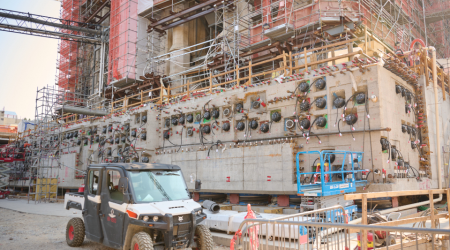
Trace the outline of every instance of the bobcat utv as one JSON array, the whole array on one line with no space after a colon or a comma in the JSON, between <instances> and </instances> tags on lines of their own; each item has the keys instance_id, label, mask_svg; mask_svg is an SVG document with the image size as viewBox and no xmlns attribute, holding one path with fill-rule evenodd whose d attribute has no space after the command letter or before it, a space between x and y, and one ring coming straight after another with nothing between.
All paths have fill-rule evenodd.
<instances>
[{"instance_id":1,"label":"bobcat utv","mask_svg":"<svg viewBox=\"0 0 450 250\"><path fill-rule=\"evenodd\" d=\"M83 242L85 237L91 241L98 242L112 248L125 250L132 249L148 250L157 249L176 249L189 248L205 250L213 249L213 243L211 233L205 225L198 224L207 218L200 205L192 200L179 166L162 164L124 163L89 165L85 181L85 188L84 192L66 194L64 205L66 209L74 208L82 211L83 218L72 218L68 223L66 229L66 240L68 245L74 247L80 246ZM200 189L201 183L198 179L195 184L196 190Z\"/></svg>"}]
</instances>

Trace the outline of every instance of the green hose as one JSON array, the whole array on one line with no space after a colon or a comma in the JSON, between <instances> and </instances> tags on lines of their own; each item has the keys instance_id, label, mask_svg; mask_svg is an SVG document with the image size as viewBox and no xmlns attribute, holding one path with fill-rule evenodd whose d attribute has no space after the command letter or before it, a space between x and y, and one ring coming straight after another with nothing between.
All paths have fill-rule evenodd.
<instances>
[{"instance_id":1,"label":"green hose","mask_svg":"<svg viewBox=\"0 0 450 250\"><path fill-rule=\"evenodd\" d=\"M427 210L429 208L424 206L420 206L419 205L418 210L423 211Z\"/></svg>"},{"instance_id":2,"label":"green hose","mask_svg":"<svg viewBox=\"0 0 450 250\"><path fill-rule=\"evenodd\" d=\"M418 210L423 211L427 210L429 207L421 206L420 207L419 205ZM436 208L445 208L447 205L447 201L445 204L439 207Z\"/></svg>"}]
</instances>

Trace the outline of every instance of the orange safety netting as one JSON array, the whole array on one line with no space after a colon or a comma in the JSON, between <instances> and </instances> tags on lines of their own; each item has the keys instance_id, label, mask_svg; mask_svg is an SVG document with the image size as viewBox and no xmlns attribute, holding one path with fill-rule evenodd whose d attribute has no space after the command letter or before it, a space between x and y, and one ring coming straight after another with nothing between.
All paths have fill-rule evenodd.
<instances>
[{"instance_id":1,"label":"orange safety netting","mask_svg":"<svg viewBox=\"0 0 450 250\"><path fill-rule=\"evenodd\" d=\"M258 235L259 231L259 226L253 226L248 229L248 233L250 244L250 249L253 250L254 250L258 249L259 245ZM247 215L243 218L246 219L256 219L256 216L254 212L252 211L251 206L250 204L247 204Z\"/></svg>"},{"instance_id":2,"label":"orange safety netting","mask_svg":"<svg viewBox=\"0 0 450 250\"><path fill-rule=\"evenodd\" d=\"M0 133L7 133L16 134L18 130L18 127L16 126L4 125L0 125Z\"/></svg>"},{"instance_id":3,"label":"orange safety netting","mask_svg":"<svg viewBox=\"0 0 450 250\"><path fill-rule=\"evenodd\" d=\"M79 74L77 64L77 55L78 49L77 42L64 40L61 40L59 47L59 51L60 55L58 60L58 64L57 66L59 70L58 79L58 86L64 89L73 90L78 81L78 76ZM79 22L80 20L80 0L63 0L61 10L61 19ZM60 32L70 34L78 34L78 32L62 29ZM78 25L72 22L66 24L74 25ZM65 24L65 21L61 21Z\"/></svg>"},{"instance_id":4,"label":"orange safety netting","mask_svg":"<svg viewBox=\"0 0 450 250\"><path fill-rule=\"evenodd\" d=\"M248 235L249 239L250 247L251 250L257 250L259 246L259 241L258 236L259 230L259 226L250 226L252 227L248 227ZM236 241L240 238L242 237L242 231L238 230L235 234L230 243L230 250L235 250ZM256 219L256 215L255 214L252 210L250 204L247 204L247 213L244 219Z\"/></svg>"},{"instance_id":5,"label":"orange safety netting","mask_svg":"<svg viewBox=\"0 0 450 250\"><path fill-rule=\"evenodd\" d=\"M138 4L136 0L111 0L110 31L109 58L109 66L108 83L125 78L135 79L136 75L135 68L137 51L136 51L138 19L137 10Z\"/></svg>"}]
</instances>

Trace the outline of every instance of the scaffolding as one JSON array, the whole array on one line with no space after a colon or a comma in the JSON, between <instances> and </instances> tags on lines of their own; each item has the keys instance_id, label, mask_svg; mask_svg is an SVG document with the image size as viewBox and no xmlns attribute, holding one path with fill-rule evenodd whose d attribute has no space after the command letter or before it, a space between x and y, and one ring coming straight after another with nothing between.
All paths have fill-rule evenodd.
<instances>
[{"instance_id":1,"label":"scaffolding","mask_svg":"<svg viewBox=\"0 0 450 250\"><path fill-rule=\"evenodd\" d=\"M28 174L29 177L28 202L34 199L35 203L42 202L55 202L57 199L57 194L58 178L60 166L59 162L60 156L59 147L60 149L62 125L58 120L58 116L55 111L66 99L65 90L61 89L56 86L48 86L37 90L36 97L35 119L36 123L31 145L32 150L31 161L31 165Z\"/></svg>"},{"instance_id":2,"label":"scaffolding","mask_svg":"<svg viewBox=\"0 0 450 250\"><path fill-rule=\"evenodd\" d=\"M138 29L137 6L138 4L136 0L130 0L126 1L111 1L110 37L109 50L108 84L112 83L115 86L122 86L136 80L136 66Z\"/></svg>"},{"instance_id":3,"label":"scaffolding","mask_svg":"<svg viewBox=\"0 0 450 250\"><path fill-rule=\"evenodd\" d=\"M444 0L421 1L405 0L388 0L384 1L374 0L358 0L359 8L361 12L363 23L381 40L391 46L394 50L399 49L404 51L409 50L412 41L418 38L423 40L427 46L430 45L437 48L438 57L445 58L450 57L449 48L448 50L450 32L442 27L448 26L450 5L448 1Z\"/></svg>"},{"instance_id":4,"label":"scaffolding","mask_svg":"<svg viewBox=\"0 0 450 250\"><path fill-rule=\"evenodd\" d=\"M67 89L73 91L75 90L75 86L78 82L78 78L80 73L78 67L77 63L78 47L78 43L74 41L61 40L58 45L59 59L57 66L59 70L58 82L58 86L63 89ZM80 0L63 0L61 6L61 19L76 21L76 22L80 21ZM66 33L72 33L78 36L78 32L63 29L61 32Z\"/></svg>"},{"instance_id":5,"label":"scaffolding","mask_svg":"<svg viewBox=\"0 0 450 250\"><path fill-rule=\"evenodd\" d=\"M314 1L306 0L264 0L246 1L237 0L233 1L224 1L211 7L202 9L203 13L197 14L197 19L190 18L188 10L194 7L189 1L156 1L150 11L144 11L145 17L154 23L150 25L148 39L149 51L145 73L164 76L170 87L172 96L181 92L197 90L202 93L212 80L214 84L228 82L238 79L238 75L223 74L239 67L244 68L249 65L273 58L283 53L293 53L345 40L349 40L364 34L364 30L375 37L369 40L384 43L388 48L388 52L398 52L410 50L411 43L418 38L437 48L439 57L449 57L449 32L446 28L450 14L450 4L443 0L422 1L404 0L355 0L351 1L325 0ZM208 22L209 33L204 41L196 41L183 48L171 51L162 45L164 38L168 40L166 44L170 45L174 29L188 20L195 20L197 30L197 20L204 15ZM252 68L254 73L274 70L279 67L280 60ZM238 85L262 82L267 79L281 76L281 72L275 72L267 77L251 78L247 81L239 81ZM185 20L170 21L172 15L185 14ZM167 71L175 64L183 70ZM332 55L319 54L316 59L320 60ZM242 70L243 77L248 76L250 70ZM191 59L186 62L178 59L187 56ZM236 82L222 86L231 89ZM209 0L201 3L208 7ZM373 51L379 49L370 47ZM347 51L353 50L347 47Z\"/></svg>"}]
</instances>

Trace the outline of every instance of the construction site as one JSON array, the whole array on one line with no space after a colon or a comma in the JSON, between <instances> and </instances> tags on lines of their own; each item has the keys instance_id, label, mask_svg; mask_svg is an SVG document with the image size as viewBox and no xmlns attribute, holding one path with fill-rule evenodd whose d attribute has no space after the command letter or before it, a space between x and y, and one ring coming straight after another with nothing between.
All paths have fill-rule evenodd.
<instances>
[{"instance_id":1,"label":"construction site","mask_svg":"<svg viewBox=\"0 0 450 250\"><path fill-rule=\"evenodd\" d=\"M8 144L0 146L0 198L8 198L2 203L40 206L59 205L58 209L79 208L64 201L64 196L74 191L89 196L91 166L144 166L179 165L191 199L202 204L216 203L220 212L203 207L206 214L204 224L212 231L215 244L242 249L357 249L449 248L448 208L449 204L450 122L450 1L446 0L169 0L61 0L60 19L0 8L0 31L12 32L59 39L55 81L36 91L34 127L23 131L5 131ZM128 235L115 243L107 234L96 242L118 249L127 249ZM122 183L108 180L110 191ZM176 248L190 247L179 239ZM258 215L252 220L247 220L251 210Z\"/></svg>"}]
</instances>

